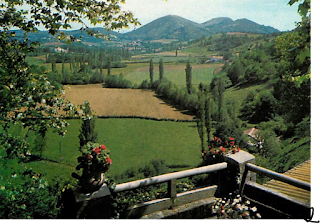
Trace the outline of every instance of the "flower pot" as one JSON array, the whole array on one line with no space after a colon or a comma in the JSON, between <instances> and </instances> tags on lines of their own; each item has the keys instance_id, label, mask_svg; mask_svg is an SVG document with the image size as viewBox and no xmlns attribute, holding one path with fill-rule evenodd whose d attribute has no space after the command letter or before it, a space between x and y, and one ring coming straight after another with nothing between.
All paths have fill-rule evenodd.
<instances>
[{"instance_id":1,"label":"flower pot","mask_svg":"<svg viewBox=\"0 0 320 223\"><path fill-rule=\"evenodd\" d=\"M81 177L80 181L81 189L85 192L93 192L99 190L101 186L102 186L106 179L104 173L100 172L91 173L86 171L84 171Z\"/></svg>"}]
</instances>

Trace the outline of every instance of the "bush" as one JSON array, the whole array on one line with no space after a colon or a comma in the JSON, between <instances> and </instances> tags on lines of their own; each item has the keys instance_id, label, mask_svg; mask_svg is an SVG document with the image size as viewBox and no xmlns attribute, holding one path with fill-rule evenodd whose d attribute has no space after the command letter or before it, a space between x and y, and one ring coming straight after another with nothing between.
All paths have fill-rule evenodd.
<instances>
[{"instance_id":1,"label":"bush","mask_svg":"<svg viewBox=\"0 0 320 223\"><path fill-rule=\"evenodd\" d=\"M7 219L22 219L57 218L60 211L59 202L61 199L61 192L62 188L60 183L58 183L54 186L49 186L46 180L41 175L34 172L30 169L26 168L22 171L13 172L7 171L7 167L1 166L2 171L2 176L0 178L0 218ZM8 176L3 175L6 171L7 175Z\"/></svg>"},{"instance_id":2,"label":"bush","mask_svg":"<svg viewBox=\"0 0 320 223\"><path fill-rule=\"evenodd\" d=\"M132 88L133 86L131 82L131 81L124 79L123 75L121 73L120 76L114 75L107 76L105 79L104 87L107 88Z\"/></svg>"}]
</instances>

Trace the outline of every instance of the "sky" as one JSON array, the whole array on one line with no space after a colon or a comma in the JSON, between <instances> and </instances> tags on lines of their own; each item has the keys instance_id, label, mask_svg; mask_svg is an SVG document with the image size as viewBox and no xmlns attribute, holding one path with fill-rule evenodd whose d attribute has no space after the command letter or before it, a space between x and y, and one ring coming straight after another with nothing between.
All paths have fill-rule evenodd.
<instances>
[{"instance_id":1,"label":"sky","mask_svg":"<svg viewBox=\"0 0 320 223\"><path fill-rule=\"evenodd\" d=\"M300 17L297 12L298 4L294 4L293 6L288 5L289 0L166 0L126 0L126 3L122 5L122 10L130 11L137 17L142 25L144 25L160 17L168 15L177 15L192 21L199 23L205 22L213 18L222 17L228 17L234 20L239 19L246 18L262 25L271 26L282 31L287 31L295 28L295 22L300 21Z\"/></svg>"}]
</instances>

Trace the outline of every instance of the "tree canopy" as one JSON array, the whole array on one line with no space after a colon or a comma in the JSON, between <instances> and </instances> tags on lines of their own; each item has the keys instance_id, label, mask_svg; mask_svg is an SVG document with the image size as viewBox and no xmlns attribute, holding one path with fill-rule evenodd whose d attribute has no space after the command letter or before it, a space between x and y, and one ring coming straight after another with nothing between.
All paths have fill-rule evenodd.
<instances>
[{"instance_id":1,"label":"tree canopy","mask_svg":"<svg viewBox=\"0 0 320 223\"><path fill-rule=\"evenodd\" d=\"M104 1L90 0L29 0L25 1L19 0L3 0L0 5L0 96L1 100L0 105L0 123L5 131L12 124L20 124L30 130L43 131L52 127L56 128L61 135L65 134L64 128L67 124L66 120L60 119L62 110L72 113L74 109L71 103L66 102L63 98L63 90L51 84L45 72L34 72L25 60L27 53L32 52L38 45L38 43L28 41L28 33L32 32L36 32L43 27L51 34L57 36L57 39L72 42L74 38L65 34L61 29L71 29L73 23L78 23L82 25L81 30L85 31L89 34L99 37L100 34L90 29L88 25L102 24L108 31L128 27L130 23L136 25L140 23L133 16L131 12L122 11L120 5L126 2L123 0L108 0ZM1 135L1 141L7 142L9 137L8 133ZM22 38L16 36L16 29L22 30L24 34Z\"/></svg>"}]
</instances>

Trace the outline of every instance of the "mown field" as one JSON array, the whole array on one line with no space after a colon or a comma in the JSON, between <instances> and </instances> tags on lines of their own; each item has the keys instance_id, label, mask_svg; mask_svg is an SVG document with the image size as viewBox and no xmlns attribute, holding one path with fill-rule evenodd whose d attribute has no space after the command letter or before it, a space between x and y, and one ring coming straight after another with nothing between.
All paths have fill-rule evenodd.
<instances>
[{"instance_id":1,"label":"mown field","mask_svg":"<svg viewBox=\"0 0 320 223\"><path fill-rule=\"evenodd\" d=\"M96 129L98 132L98 143L105 144L110 151L113 162L109 172L110 176L118 175L129 169L142 167L155 159L164 160L167 166L171 167L170 172L181 170L181 167L187 168L191 168L197 165L201 162L201 155L200 142L195 123L188 123L134 119L96 119ZM77 164L79 141L78 137L81 124L81 120L77 119L69 120L68 134L63 138L50 130L46 137L46 145L43 153L43 157L57 161L58 163L45 161L28 163L27 165L45 174L48 179L53 179L58 177L69 178L72 172L74 171Z\"/></svg>"},{"instance_id":2,"label":"mown field","mask_svg":"<svg viewBox=\"0 0 320 223\"><path fill-rule=\"evenodd\" d=\"M158 118L164 118L180 120L191 120L195 117L181 113L171 106L164 103L163 101L156 97L154 92L150 90L130 89L113 89L103 88L101 84L94 84L92 85L68 85L64 86L65 92L65 98L76 105L82 104L86 101L90 102L91 107L96 113L99 116L134 116Z\"/></svg>"}]
</instances>

